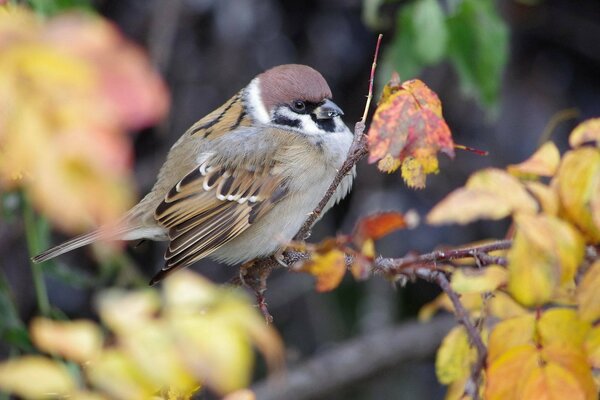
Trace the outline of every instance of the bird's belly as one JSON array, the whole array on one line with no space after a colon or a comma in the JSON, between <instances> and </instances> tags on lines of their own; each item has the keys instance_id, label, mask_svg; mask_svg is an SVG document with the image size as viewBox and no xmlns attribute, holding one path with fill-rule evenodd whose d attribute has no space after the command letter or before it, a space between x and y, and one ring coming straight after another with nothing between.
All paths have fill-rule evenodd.
<instances>
[{"instance_id":1,"label":"bird's belly","mask_svg":"<svg viewBox=\"0 0 600 400\"><path fill-rule=\"evenodd\" d=\"M309 173L305 173L302 180L295 183L301 185L303 190L299 191L293 190L291 195L281 201L270 211L240 235L215 251L210 257L229 264L236 264L260 257L271 255L284 246L293 238L309 215L317 205L333 180L336 173L335 169L321 168L315 168Z\"/></svg>"}]
</instances>

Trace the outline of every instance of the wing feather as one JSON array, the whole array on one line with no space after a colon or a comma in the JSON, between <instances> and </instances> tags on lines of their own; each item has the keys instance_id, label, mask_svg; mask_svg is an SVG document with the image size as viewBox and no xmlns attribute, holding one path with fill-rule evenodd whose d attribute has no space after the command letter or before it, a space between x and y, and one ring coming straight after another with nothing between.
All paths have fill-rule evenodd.
<instances>
[{"instance_id":1,"label":"wing feather","mask_svg":"<svg viewBox=\"0 0 600 400\"><path fill-rule=\"evenodd\" d=\"M226 167L216 157L212 157L191 171L172 188L155 210L155 219L169 233L169 246L165 255L165 267L152 279L151 284L158 282L171 272L189 265L209 255L217 249L243 232L288 194L284 177L273 173L277 166L271 161L259 167L247 165L238 168Z\"/></svg>"}]
</instances>

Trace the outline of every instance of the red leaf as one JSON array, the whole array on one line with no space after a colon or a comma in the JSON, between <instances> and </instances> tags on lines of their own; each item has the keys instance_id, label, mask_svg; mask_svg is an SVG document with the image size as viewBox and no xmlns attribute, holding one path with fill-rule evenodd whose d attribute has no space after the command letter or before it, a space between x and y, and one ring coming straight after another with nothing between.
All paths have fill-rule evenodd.
<instances>
[{"instance_id":1,"label":"red leaf","mask_svg":"<svg viewBox=\"0 0 600 400\"><path fill-rule=\"evenodd\" d=\"M371 239L376 240L385 236L394 231L405 228L411 228L417 225L418 221L418 216L414 211L410 211L405 214L391 211L392 212L381 212L362 218L357 224L354 231L354 237L357 242L361 243L366 239Z\"/></svg>"},{"instance_id":2,"label":"red leaf","mask_svg":"<svg viewBox=\"0 0 600 400\"><path fill-rule=\"evenodd\" d=\"M420 80L412 80L399 84L394 78L385 88L368 133L368 140L370 151L369 162L373 163L386 158L379 168L390 173L407 160L411 162L412 168L403 168L403 177L409 186L418 187L424 187L425 177L428 173L437 173L437 163L436 154L441 151L450 157L454 157L454 145L449 128L443 118L440 101L436 94L432 91ZM390 158L399 161L394 164Z\"/></svg>"}]
</instances>

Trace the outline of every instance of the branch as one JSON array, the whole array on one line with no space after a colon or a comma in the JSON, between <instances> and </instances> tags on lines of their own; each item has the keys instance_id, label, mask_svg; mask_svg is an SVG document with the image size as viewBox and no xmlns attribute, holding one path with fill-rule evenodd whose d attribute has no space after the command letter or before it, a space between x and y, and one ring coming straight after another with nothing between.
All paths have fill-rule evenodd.
<instances>
[{"instance_id":1,"label":"branch","mask_svg":"<svg viewBox=\"0 0 600 400\"><path fill-rule=\"evenodd\" d=\"M348 341L331 350L319 354L300 365L287 371L283 376L273 376L266 380L257 383L251 388L255 393L257 399L266 400L276 399L299 400L318 398L326 398L327 394L340 388L356 384L359 380L368 378L380 371L388 370L400 364L419 359L430 358L436 351L442 339L453 326L452 318L439 317L425 324L412 322L370 333Z\"/></svg>"},{"instance_id":2,"label":"branch","mask_svg":"<svg viewBox=\"0 0 600 400\"><path fill-rule=\"evenodd\" d=\"M483 266L494 264L506 265L506 258L491 256L488 253L495 251L509 249L512 244L512 240L500 240L494 242L478 246L448 250L443 251L439 250L417 256L411 255L400 258L378 258L373 263L373 271L378 274L382 274L391 277L401 275L413 277L417 270L423 268L437 270L437 264L465 258L472 257Z\"/></svg>"},{"instance_id":3,"label":"branch","mask_svg":"<svg viewBox=\"0 0 600 400\"><path fill-rule=\"evenodd\" d=\"M381 40L383 35L380 34L377 41L374 58L370 74L368 94L363 114L360 121L355 124L354 134L354 138L347 157L325 194L317 206L311 213L298 232L292 240L299 241L305 240L310 235L310 231L312 227L321 214L343 179L368 152L368 147L364 133L366 125L366 120L373 95L373 85L376 66Z\"/></svg>"}]
</instances>

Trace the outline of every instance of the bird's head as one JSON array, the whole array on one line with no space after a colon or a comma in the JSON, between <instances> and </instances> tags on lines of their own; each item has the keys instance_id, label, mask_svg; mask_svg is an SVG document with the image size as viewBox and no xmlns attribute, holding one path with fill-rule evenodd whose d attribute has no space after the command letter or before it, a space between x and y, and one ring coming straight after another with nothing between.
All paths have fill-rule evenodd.
<instances>
[{"instance_id":1,"label":"bird's head","mask_svg":"<svg viewBox=\"0 0 600 400\"><path fill-rule=\"evenodd\" d=\"M262 123L300 132L306 134L323 134L342 131L348 129L340 118L343 114L342 110L331 100L332 94L327 82L319 72L308 66L296 64L290 64L274 67L257 76L247 87L245 95L246 104L254 119Z\"/></svg>"}]
</instances>

